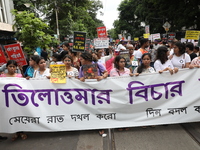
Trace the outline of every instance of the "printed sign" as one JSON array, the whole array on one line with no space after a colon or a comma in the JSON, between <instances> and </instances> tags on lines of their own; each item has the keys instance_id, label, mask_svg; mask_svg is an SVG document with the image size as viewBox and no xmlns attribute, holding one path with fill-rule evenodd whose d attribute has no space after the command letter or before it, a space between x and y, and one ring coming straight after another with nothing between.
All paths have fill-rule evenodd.
<instances>
[{"instance_id":1,"label":"printed sign","mask_svg":"<svg viewBox=\"0 0 200 150\"><path fill-rule=\"evenodd\" d=\"M84 52L85 50L86 36L86 32L82 32L76 31L74 32L73 47L73 51L80 52Z\"/></svg>"},{"instance_id":2,"label":"printed sign","mask_svg":"<svg viewBox=\"0 0 200 150\"><path fill-rule=\"evenodd\" d=\"M106 27L104 26L102 27L98 27L97 30L98 38L107 38L107 36Z\"/></svg>"},{"instance_id":3,"label":"printed sign","mask_svg":"<svg viewBox=\"0 0 200 150\"><path fill-rule=\"evenodd\" d=\"M149 25L148 25L146 26L145 27L145 32L146 34L150 33L149 29Z\"/></svg>"},{"instance_id":4,"label":"printed sign","mask_svg":"<svg viewBox=\"0 0 200 150\"><path fill-rule=\"evenodd\" d=\"M143 34L144 39L145 38L149 38L150 34L149 33L147 34Z\"/></svg>"},{"instance_id":5,"label":"printed sign","mask_svg":"<svg viewBox=\"0 0 200 150\"><path fill-rule=\"evenodd\" d=\"M185 39L189 39L198 40L199 39L200 31L191 30L187 30L185 35Z\"/></svg>"},{"instance_id":6,"label":"printed sign","mask_svg":"<svg viewBox=\"0 0 200 150\"><path fill-rule=\"evenodd\" d=\"M2 49L1 44L0 46L0 66L1 66L7 62L6 59L6 58Z\"/></svg>"},{"instance_id":7,"label":"printed sign","mask_svg":"<svg viewBox=\"0 0 200 150\"><path fill-rule=\"evenodd\" d=\"M66 83L66 66L63 64L56 64L54 65L50 65L51 70L51 74L50 81L52 83Z\"/></svg>"},{"instance_id":8,"label":"printed sign","mask_svg":"<svg viewBox=\"0 0 200 150\"><path fill-rule=\"evenodd\" d=\"M168 41L173 41L175 39L176 35L176 33L168 33Z\"/></svg>"},{"instance_id":9,"label":"printed sign","mask_svg":"<svg viewBox=\"0 0 200 150\"><path fill-rule=\"evenodd\" d=\"M94 41L94 46L96 49L107 48L109 47L109 38L95 38Z\"/></svg>"},{"instance_id":10,"label":"printed sign","mask_svg":"<svg viewBox=\"0 0 200 150\"><path fill-rule=\"evenodd\" d=\"M10 60L15 60L19 66L22 66L27 65L26 58L25 58L21 47L20 44L9 44L11 45L6 45L4 46L5 50L6 51L8 56Z\"/></svg>"},{"instance_id":11,"label":"printed sign","mask_svg":"<svg viewBox=\"0 0 200 150\"><path fill-rule=\"evenodd\" d=\"M89 39L86 40L85 50L87 51L91 50L91 46L90 48L91 44L91 40Z\"/></svg>"},{"instance_id":12,"label":"printed sign","mask_svg":"<svg viewBox=\"0 0 200 150\"><path fill-rule=\"evenodd\" d=\"M152 34L152 39L153 41L157 39L160 39L161 38L160 33L155 33L157 34Z\"/></svg>"},{"instance_id":13,"label":"printed sign","mask_svg":"<svg viewBox=\"0 0 200 150\"><path fill-rule=\"evenodd\" d=\"M140 38L136 37L135 36L134 41L139 41L139 39Z\"/></svg>"},{"instance_id":14,"label":"printed sign","mask_svg":"<svg viewBox=\"0 0 200 150\"><path fill-rule=\"evenodd\" d=\"M129 65L130 61L130 57L129 50L120 50L120 56L124 57L126 59L126 63L128 63Z\"/></svg>"}]
</instances>

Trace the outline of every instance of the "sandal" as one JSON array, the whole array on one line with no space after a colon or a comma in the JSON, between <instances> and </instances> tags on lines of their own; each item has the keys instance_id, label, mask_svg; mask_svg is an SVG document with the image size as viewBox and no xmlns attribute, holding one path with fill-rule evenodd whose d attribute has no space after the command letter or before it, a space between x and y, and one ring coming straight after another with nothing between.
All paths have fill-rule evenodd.
<instances>
[{"instance_id":1,"label":"sandal","mask_svg":"<svg viewBox=\"0 0 200 150\"><path fill-rule=\"evenodd\" d=\"M99 135L101 136L105 133L104 130L99 130Z\"/></svg>"},{"instance_id":2,"label":"sandal","mask_svg":"<svg viewBox=\"0 0 200 150\"><path fill-rule=\"evenodd\" d=\"M19 137L19 133L16 133L12 138L11 140L14 141Z\"/></svg>"},{"instance_id":3,"label":"sandal","mask_svg":"<svg viewBox=\"0 0 200 150\"><path fill-rule=\"evenodd\" d=\"M123 128L118 128L118 131L123 131L125 129Z\"/></svg>"},{"instance_id":4,"label":"sandal","mask_svg":"<svg viewBox=\"0 0 200 150\"><path fill-rule=\"evenodd\" d=\"M27 135L24 133L20 133L20 136L22 140L26 140L27 139Z\"/></svg>"}]
</instances>

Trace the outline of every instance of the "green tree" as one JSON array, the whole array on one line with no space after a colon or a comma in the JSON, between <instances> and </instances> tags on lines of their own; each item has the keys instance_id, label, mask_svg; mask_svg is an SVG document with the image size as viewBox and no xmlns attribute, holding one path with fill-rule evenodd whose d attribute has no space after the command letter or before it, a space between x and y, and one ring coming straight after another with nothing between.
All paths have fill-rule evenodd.
<instances>
[{"instance_id":1,"label":"green tree","mask_svg":"<svg viewBox=\"0 0 200 150\"><path fill-rule=\"evenodd\" d=\"M15 28L17 29L16 36L18 40L23 42L24 50L25 51L30 54L31 53L32 53L35 48L38 47L44 47L52 42L52 36L45 33L47 32L44 31L48 30L49 26L45 23L39 18L35 17L35 14L27 11L23 11L20 13L17 12L17 10L13 10L12 12L15 17L14 29Z\"/></svg>"},{"instance_id":2,"label":"green tree","mask_svg":"<svg viewBox=\"0 0 200 150\"><path fill-rule=\"evenodd\" d=\"M143 21L146 25L150 25L150 33L165 33L165 29L161 26L167 21L171 24L170 32L176 32L183 31L183 29L191 29L196 30L200 29L200 10L199 5L200 7L200 1L198 0L188 0L180 1L168 0L167 2L164 0L123 0L119 6L118 9L120 12L119 17L119 21L116 23L114 23L115 27L118 33L121 30L126 30L134 36L142 36L144 32L144 28L140 25Z\"/></svg>"}]
</instances>

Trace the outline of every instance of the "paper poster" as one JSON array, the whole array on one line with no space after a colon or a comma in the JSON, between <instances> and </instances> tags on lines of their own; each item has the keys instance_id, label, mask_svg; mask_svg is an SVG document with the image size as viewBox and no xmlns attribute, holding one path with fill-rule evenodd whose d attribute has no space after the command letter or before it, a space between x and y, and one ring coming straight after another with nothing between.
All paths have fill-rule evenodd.
<instances>
[{"instance_id":1,"label":"paper poster","mask_svg":"<svg viewBox=\"0 0 200 150\"><path fill-rule=\"evenodd\" d=\"M84 52L85 50L86 36L86 32L82 32L76 31L74 32L73 47L73 51L78 52Z\"/></svg>"},{"instance_id":2,"label":"paper poster","mask_svg":"<svg viewBox=\"0 0 200 150\"><path fill-rule=\"evenodd\" d=\"M200 31L191 30L187 30L185 35L185 39L189 39L198 40L199 39Z\"/></svg>"},{"instance_id":3,"label":"paper poster","mask_svg":"<svg viewBox=\"0 0 200 150\"><path fill-rule=\"evenodd\" d=\"M124 57L126 59L126 63L128 63L129 65L130 61L130 57L129 50L120 50L120 56Z\"/></svg>"},{"instance_id":4,"label":"paper poster","mask_svg":"<svg viewBox=\"0 0 200 150\"><path fill-rule=\"evenodd\" d=\"M139 41L139 39L140 38L136 37L135 36L134 41Z\"/></svg>"},{"instance_id":5,"label":"paper poster","mask_svg":"<svg viewBox=\"0 0 200 150\"><path fill-rule=\"evenodd\" d=\"M6 59L6 58L2 49L1 44L0 46L0 66L1 66L7 62Z\"/></svg>"},{"instance_id":6,"label":"paper poster","mask_svg":"<svg viewBox=\"0 0 200 150\"><path fill-rule=\"evenodd\" d=\"M21 47L20 44L9 44L11 45L6 45L4 46L5 50L7 53L10 60L15 60L19 66L22 66L27 65L26 58L25 58Z\"/></svg>"},{"instance_id":7,"label":"paper poster","mask_svg":"<svg viewBox=\"0 0 200 150\"><path fill-rule=\"evenodd\" d=\"M82 67L85 80L86 79L95 79L98 75L98 73L97 64L92 64L90 65L83 65Z\"/></svg>"},{"instance_id":8,"label":"paper poster","mask_svg":"<svg viewBox=\"0 0 200 150\"><path fill-rule=\"evenodd\" d=\"M53 83L66 83L66 66L63 64L57 64L53 65L50 65L51 71L50 82Z\"/></svg>"},{"instance_id":9,"label":"paper poster","mask_svg":"<svg viewBox=\"0 0 200 150\"><path fill-rule=\"evenodd\" d=\"M104 48L108 48L109 46L109 38L95 38L94 41L94 47L98 49Z\"/></svg>"},{"instance_id":10,"label":"paper poster","mask_svg":"<svg viewBox=\"0 0 200 150\"><path fill-rule=\"evenodd\" d=\"M104 25L103 27L99 27L97 28L97 32L98 38L107 38L107 34L106 27Z\"/></svg>"}]
</instances>

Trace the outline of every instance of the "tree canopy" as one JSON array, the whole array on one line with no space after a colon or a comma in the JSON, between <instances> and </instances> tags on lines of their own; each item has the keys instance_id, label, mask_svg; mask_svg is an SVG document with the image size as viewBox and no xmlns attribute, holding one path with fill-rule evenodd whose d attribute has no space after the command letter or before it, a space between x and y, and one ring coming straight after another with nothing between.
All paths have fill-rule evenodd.
<instances>
[{"instance_id":1,"label":"tree canopy","mask_svg":"<svg viewBox=\"0 0 200 150\"><path fill-rule=\"evenodd\" d=\"M60 35L61 40L70 35L75 31L82 31L87 32L87 37L91 38L96 37L96 28L100 26L104 26L101 20L97 19L97 13L102 6L102 4L100 0L80 0L82 1L76 0L36 0L38 1L32 0L13 0L14 2L15 9L19 10L23 9L26 10L28 9L23 7L24 3L28 3L27 2L32 4L30 8L28 8L34 12L38 13L38 15L43 15L44 21L49 24L50 28L48 31L51 34L56 34L57 29L56 20L56 10L58 13L58 20Z\"/></svg>"},{"instance_id":2,"label":"tree canopy","mask_svg":"<svg viewBox=\"0 0 200 150\"><path fill-rule=\"evenodd\" d=\"M24 50L29 53L32 53L35 48L38 47L44 47L51 43L52 43L52 36L48 34L46 34L46 32L48 29L49 28L47 24L43 22L42 21L41 19L36 17L34 13L31 13L27 11L23 11L19 13L18 12L17 10L13 10L12 12L15 17L15 22L14 26L17 30L16 35L18 39L18 40L23 42Z\"/></svg>"},{"instance_id":3,"label":"tree canopy","mask_svg":"<svg viewBox=\"0 0 200 150\"><path fill-rule=\"evenodd\" d=\"M185 29L191 29L195 30L200 29L200 1L198 0L184 0L180 1L168 0L169 1L161 0L123 0L119 6L118 9L120 13L119 14L119 20L115 20L114 25L116 32L114 32L120 34L122 30L125 30L133 36L138 37L136 36L141 36L144 32L144 27L140 26L141 22L143 22L147 25L150 25L150 33L165 33L165 29L161 26L167 21L171 24L170 32L177 32L182 31Z\"/></svg>"}]
</instances>

